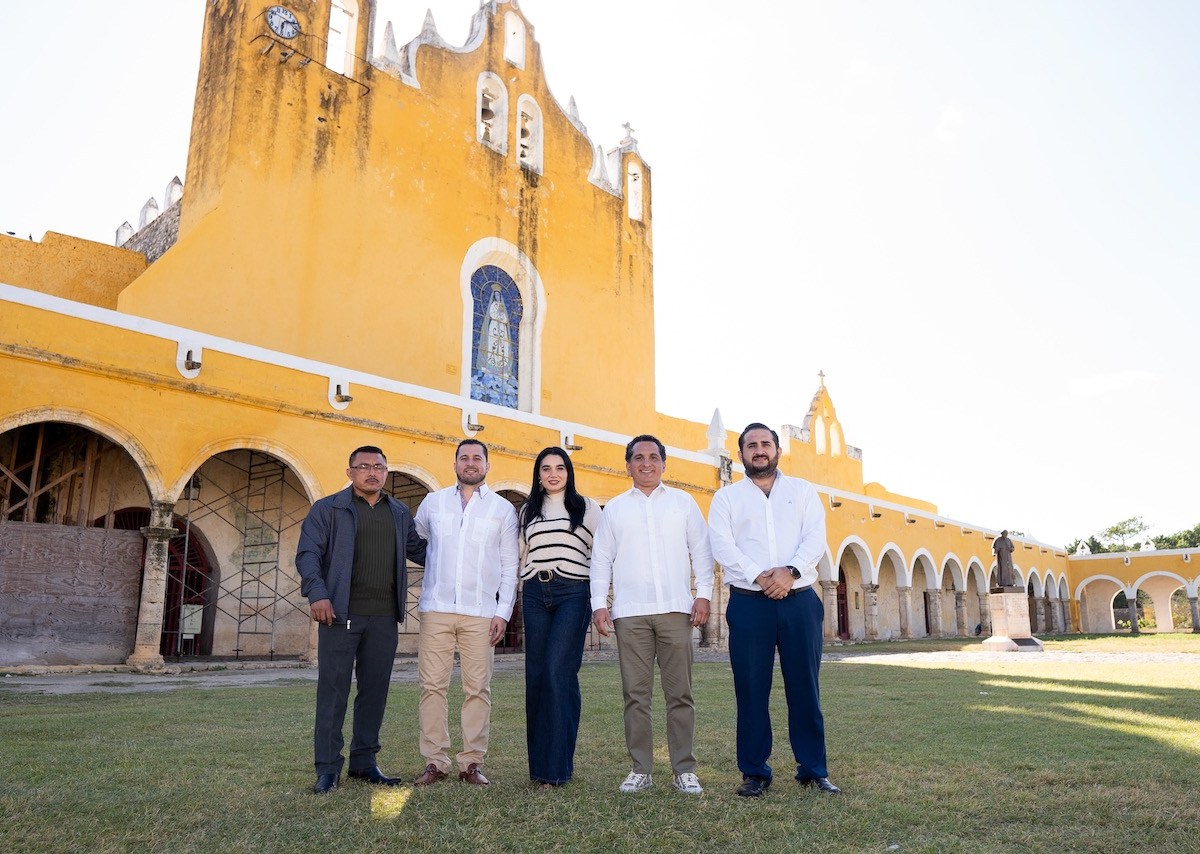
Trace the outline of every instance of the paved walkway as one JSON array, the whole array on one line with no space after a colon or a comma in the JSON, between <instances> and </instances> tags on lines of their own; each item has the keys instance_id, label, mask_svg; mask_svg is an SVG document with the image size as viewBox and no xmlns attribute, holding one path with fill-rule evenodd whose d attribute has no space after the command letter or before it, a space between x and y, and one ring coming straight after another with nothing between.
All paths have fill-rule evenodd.
<instances>
[{"instance_id":1,"label":"paved walkway","mask_svg":"<svg viewBox=\"0 0 1200 854\"><path fill-rule=\"evenodd\" d=\"M310 683L316 681L317 669L309 663L292 662L244 662L170 665L160 673L142 673L123 666L84 668L50 668L22 675L7 674L0 679L0 703L6 693L52 694L163 692L185 688L217 688L278 686ZM875 664L904 665L916 663L1102 663L1111 664L1172 663L1200 668L1200 656L1189 653L1169 653L1057 652L1023 653L942 651L894 653L861 653L836 651L825 653L825 662L851 661ZM392 682L415 683L417 678L416 657L398 658L392 676ZM523 673L525 657L520 654L502 654L495 657L495 673ZM585 666L617 661L615 650L585 653ZM728 653L700 648L695 655L696 661L728 662Z\"/></svg>"}]
</instances>

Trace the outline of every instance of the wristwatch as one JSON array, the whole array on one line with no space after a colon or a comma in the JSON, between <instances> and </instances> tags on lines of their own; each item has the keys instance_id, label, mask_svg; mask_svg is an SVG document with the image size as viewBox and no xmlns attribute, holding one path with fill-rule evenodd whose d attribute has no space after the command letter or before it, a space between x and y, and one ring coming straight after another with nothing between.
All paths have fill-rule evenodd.
<instances>
[{"instance_id":1,"label":"wristwatch","mask_svg":"<svg viewBox=\"0 0 1200 854\"><path fill-rule=\"evenodd\" d=\"M790 572L793 579L798 579L802 576L800 570L793 566L787 565L786 567Z\"/></svg>"}]
</instances>

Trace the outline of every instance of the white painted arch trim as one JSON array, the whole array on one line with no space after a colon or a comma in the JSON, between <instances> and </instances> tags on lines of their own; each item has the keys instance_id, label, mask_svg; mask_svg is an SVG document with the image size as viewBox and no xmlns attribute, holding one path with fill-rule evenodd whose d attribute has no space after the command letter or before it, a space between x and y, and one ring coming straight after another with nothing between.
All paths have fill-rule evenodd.
<instances>
[{"instance_id":1,"label":"white painted arch trim","mask_svg":"<svg viewBox=\"0 0 1200 854\"><path fill-rule=\"evenodd\" d=\"M896 587L911 587L911 572L903 551L896 543L889 540L881 549L873 567L872 584L879 584L879 576L883 561L889 552L894 552L898 558L897 562L901 573L905 574L904 578L897 578Z\"/></svg>"},{"instance_id":2,"label":"white painted arch trim","mask_svg":"<svg viewBox=\"0 0 1200 854\"><path fill-rule=\"evenodd\" d=\"M837 556L834 566L840 568L842 558L848 549L852 551L859 564L860 574L867 573L859 579L860 584L873 584L874 567L875 561L870 548L864 540L856 536L852 535L845 538L838 547Z\"/></svg>"},{"instance_id":3,"label":"white painted arch trim","mask_svg":"<svg viewBox=\"0 0 1200 854\"><path fill-rule=\"evenodd\" d=\"M1125 583L1114 577L1107 575L1094 575L1081 580L1075 589L1073 598L1079 600L1084 589L1088 585L1097 581L1107 581L1111 582L1117 586L1119 590L1125 592L1127 596L1136 595L1136 590L1127 586Z\"/></svg>"},{"instance_id":4,"label":"white painted arch trim","mask_svg":"<svg viewBox=\"0 0 1200 854\"><path fill-rule=\"evenodd\" d=\"M967 582L968 572L960 558L953 552L948 552L941 562L941 573L943 580L946 570L950 568L956 591L961 592L965 592L967 588Z\"/></svg>"},{"instance_id":5,"label":"white painted arch trim","mask_svg":"<svg viewBox=\"0 0 1200 854\"><path fill-rule=\"evenodd\" d=\"M922 565L925 571L927 590L940 590L941 580L941 574L938 566L931 553L926 548L921 547L914 552L909 569L910 581L915 578L915 571L918 565Z\"/></svg>"},{"instance_id":6,"label":"white painted arch trim","mask_svg":"<svg viewBox=\"0 0 1200 854\"><path fill-rule=\"evenodd\" d=\"M1177 573L1163 570L1155 570L1144 574L1135 581L1132 586L1135 591L1141 588L1141 584L1150 578L1158 576L1167 577L1178 581L1184 587L1185 591L1189 598L1197 595L1197 588L1200 587L1200 578L1189 580Z\"/></svg>"}]
</instances>

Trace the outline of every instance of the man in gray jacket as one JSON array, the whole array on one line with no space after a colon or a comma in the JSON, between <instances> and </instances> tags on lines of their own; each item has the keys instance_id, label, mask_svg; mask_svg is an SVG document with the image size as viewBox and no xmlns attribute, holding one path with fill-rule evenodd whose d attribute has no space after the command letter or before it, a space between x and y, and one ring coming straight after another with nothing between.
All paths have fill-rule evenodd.
<instances>
[{"instance_id":1,"label":"man in gray jacket","mask_svg":"<svg viewBox=\"0 0 1200 854\"><path fill-rule=\"evenodd\" d=\"M406 559L424 565L427 542L416 533L409 509L382 491L388 475L387 461L380 447L362 446L351 452L347 474L352 484L340 492L316 501L303 522L296 559L301 586L318 627L318 685L314 733L315 793L325 794L338 788L343 761L343 726L352 676L356 672L358 686L354 706L352 740L349 755L349 776L377 785L398 785L402 780L384 774L375 762L398 638L398 623L404 621L407 589Z\"/></svg>"}]
</instances>

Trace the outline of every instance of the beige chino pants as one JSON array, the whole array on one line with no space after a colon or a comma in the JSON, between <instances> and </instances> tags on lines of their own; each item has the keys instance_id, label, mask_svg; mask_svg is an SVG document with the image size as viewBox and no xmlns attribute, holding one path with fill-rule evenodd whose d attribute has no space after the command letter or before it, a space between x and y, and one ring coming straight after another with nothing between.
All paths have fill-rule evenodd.
<instances>
[{"instance_id":1,"label":"beige chino pants","mask_svg":"<svg viewBox=\"0 0 1200 854\"><path fill-rule=\"evenodd\" d=\"M461 710L462 751L455 756L459 770L464 771L473 763L482 764L487 753L490 727L490 684L493 672L494 649L489 640L490 618L427 611L420 615L418 656L420 751L427 764L434 764L443 772L450 772L450 741L447 694L452 674L455 649L459 652L460 669L464 698Z\"/></svg>"}]
</instances>

